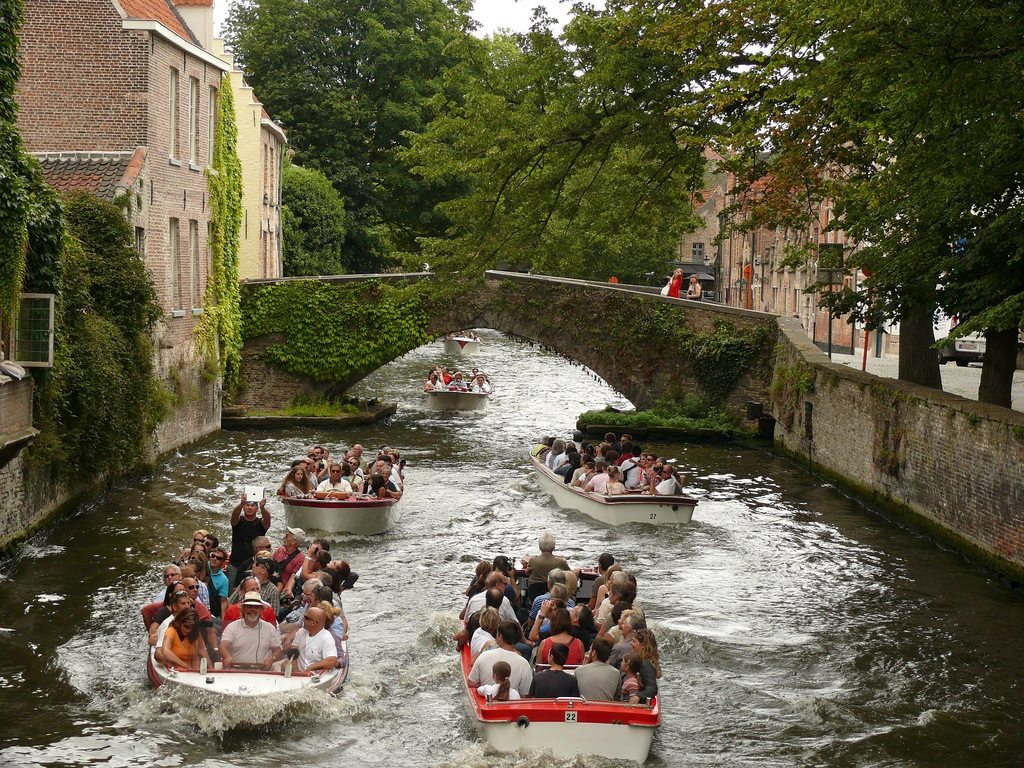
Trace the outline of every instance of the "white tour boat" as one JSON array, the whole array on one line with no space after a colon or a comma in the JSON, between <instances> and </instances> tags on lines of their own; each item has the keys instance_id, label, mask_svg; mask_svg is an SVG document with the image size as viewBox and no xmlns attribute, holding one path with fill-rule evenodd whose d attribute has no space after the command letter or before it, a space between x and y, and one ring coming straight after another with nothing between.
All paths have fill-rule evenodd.
<instances>
[{"instance_id":1,"label":"white tour boat","mask_svg":"<svg viewBox=\"0 0 1024 768\"><path fill-rule=\"evenodd\" d=\"M690 523L697 502L694 498L682 495L666 496L657 496L631 492L619 495L606 495L588 492L564 483L563 478L550 470L543 461L530 457L534 468L540 479L540 487L551 496L560 507L581 512L609 525L621 525L631 523L645 523L653 525L681 524Z\"/></svg>"},{"instance_id":2,"label":"white tour boat","mask_svg":"<svg viewBox=\"0 0 1024 768\"><path fill-rule=\"evenodd\" d=\"M446 337L443 341L444 353L453 355L472 354L478 352L481 344L480 340L467 336L455 335L451 337Z\"/></svg>"},{"instance_id":3,"label":"white tour boat","mask_svg":"<svg viewBox=\"0 0 1024 768\"><path fill-rule=\"evenodd\" d=\"M383 533L391 529L399 521L398 499L363 496L354 496L344 499L295 498L282 496L281 500L285 508L288 525L326 533L348 533L362 535L371 535Z\"/></svg>"},{"instance_id":4,"label":"white tour boat","mask_svg":"<svg viewBox=\"0 0 1024 768\"><path fill-rule=\"evenodd\" d=\"M514 701L488 701L467 683L472 667L471 651L468 644L461 650L461 664L470 714L485 740L498 752L517 752L522 749L538 751L549 750L558 758L570 758L579 754L593 754L616 760L630 760L642 763L647 759L655 729L660 725L660 706L656 695L647 705L613 701L592 701L577 697L550 699L522 699Z\"/></svg>"},{"instance_id":5,"label":"white tour boat","mask_svg":"<svg viewBox=\"0 0 1024 768\"><path fill-rule=\"evenodd\" d=\"M336 693L343 685L348 675L348 665L328 671L289 674L282 672L251 669L208 669L204 672L171 668L155 660L155 648L150 648L147 665L148 677L156 688L165 685L187 690L191 689L200 690L215 696L240 699L252 699L285 694L306 690L318 690L328 693ZM347 654L347 642L343 641L343 647Z\"/></svg>"},{"instance_id":6,"label":"white tour boat","mask_svg":"<svg viewBox=\"0 0 1024 768\"><path fill-rule=\"evenodd\" d=\"M485 410L490 394L483 392L440 390L425 392L427 407L432 410L443 410L470 411Z\"/></svg>"}]
</instances>

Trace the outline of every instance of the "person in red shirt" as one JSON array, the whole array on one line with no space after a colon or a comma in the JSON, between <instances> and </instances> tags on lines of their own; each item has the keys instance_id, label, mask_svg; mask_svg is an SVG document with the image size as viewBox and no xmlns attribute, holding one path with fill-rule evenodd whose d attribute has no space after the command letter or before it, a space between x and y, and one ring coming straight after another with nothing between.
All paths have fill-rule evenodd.
<instances>
[{"instance_id":1,"label":"person in red shirt","mask_svg":"<svg viewBox=\"0 0 1024 768\"><path fill-rule=\"evenodd\" d=\"M241 599L249 592L259 592L259 583L257 578L249 576L243 579L239 592L239 602L229 606L222 618L222 630L231 623L241 618L242 614L242 610ZM260 618L276 627L277 625L277 618L272 606L263 600L263 610Z\"/></svg>"},{"instance_id":2,"label":"person in red shirt","mask_svg":"<svg viewBox=\"0 0 1024 768\"><path fill-rule=\"evenodd\" d=\"M676 269L671 278L670 284L669 285L668 296L674 298L680 298L681 288L683 280L683 274L681 269Z\"/></svg>"}]
</instances>

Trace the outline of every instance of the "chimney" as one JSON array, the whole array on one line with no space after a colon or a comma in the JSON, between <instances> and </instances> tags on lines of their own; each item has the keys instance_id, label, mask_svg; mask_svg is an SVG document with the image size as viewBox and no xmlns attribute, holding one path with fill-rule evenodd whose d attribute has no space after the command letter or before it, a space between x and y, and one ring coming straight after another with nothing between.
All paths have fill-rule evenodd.
<instances>
[{"instance_id":1,"label":"chimney","mask_svg":"<svg viewBox=\"0 0 1024 768\"><path fill-rule=\"evenodd\" d=\"M171 0L178 12L204 49L211 50L213 35L213 10L214 0Z\"/></svg>"}]
</instances>

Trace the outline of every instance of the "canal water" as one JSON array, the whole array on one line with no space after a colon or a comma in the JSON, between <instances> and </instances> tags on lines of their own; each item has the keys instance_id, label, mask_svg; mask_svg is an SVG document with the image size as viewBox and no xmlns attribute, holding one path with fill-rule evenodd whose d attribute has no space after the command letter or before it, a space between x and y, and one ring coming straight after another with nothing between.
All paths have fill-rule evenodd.
<instances>
[{"instance_id":1,"label":"canal water","mask_svg":"<svg viewBox=\"0 0 1024 768\"><path fill-rule=\"evenodd\" d=\"M566 434L582 409L628 403L588 371L546 351L484 331L485 344L472 363L491 373L498 392L484 414L441 414L425 411L418 391L429 365L443 358L439 343L420 348L360 384L358 392L400 402L393 423L341 433L307 431L221 433L167 460L151 475L81 506L74 515L33 538L0 577L0 766L262 766L283 764L485 768L612 764L601 760L559 761L543 756L496 756L486 752L467 715L452 640L461 598L478 559L532 554L540 531L554 531L560 552L576 565L590 565L606 550L637 575L639 594L662 650L664 718L647 763L653 766L1020 766L1024 761L1024 598L934 542L883 521L794 464L759 450L681 445L654 446L684 466L690 490L701 498L691 526L607 528L582 515L562 511L538 490L527 469L526 446L543 433ZM246 483L276 487L290 460L318 442L337 450L354 442L400 446L408 460L404 519L389 534L376 537L336 537L331 550L351 562L362 577L346 598L352 671L344 692L334 700L318 694L282 705L262 700L244 708L181 699L148 687L144 671L145 641L137 608L159 585L162 566L196 529L205 526L229 542L229 510ZM278 541L285 525L281 506L274 500L272 538Z\"/></svg>"}]
</instances>

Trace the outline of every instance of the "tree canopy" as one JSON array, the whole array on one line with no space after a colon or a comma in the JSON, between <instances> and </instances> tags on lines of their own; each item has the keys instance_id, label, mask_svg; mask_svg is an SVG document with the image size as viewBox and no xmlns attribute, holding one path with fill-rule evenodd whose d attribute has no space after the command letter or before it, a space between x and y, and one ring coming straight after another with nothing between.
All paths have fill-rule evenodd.
<instances>
[{"instance_id":1,"label":"tree canopy","mask_svg":"<svg viewBox=\"0 0 1024 768\"><path fill-rule=\"evenodd\" d=\"M287 128L297 164L322 171L341 195L349 215L342 262L353 271L376 271L394 260L394 253L417 250L417 237L441 233L446 224L434 205L452 194L450 181L434 182L412 174L398 151L432 119L434 99L445 91L444 70L453 63L452 46L465 36L470 23L463 0L380 0L371 4L355 0L243 0L232 6L225 35L260 99Z\"/></svg>"},{"instance_id":2,"label":"tree canopy","mask_svg":"<svg viewBox=\"0 0 1024 768\"><path fill-rule=\"evenodd\" d=\"M303 168L289 164L285 165L283 174L282 213L284 274L288 276L331 275L352 271L353 264L345 262L346 213L343 201L326 176L318 170Z\"/></svg>"}]
</instances>

